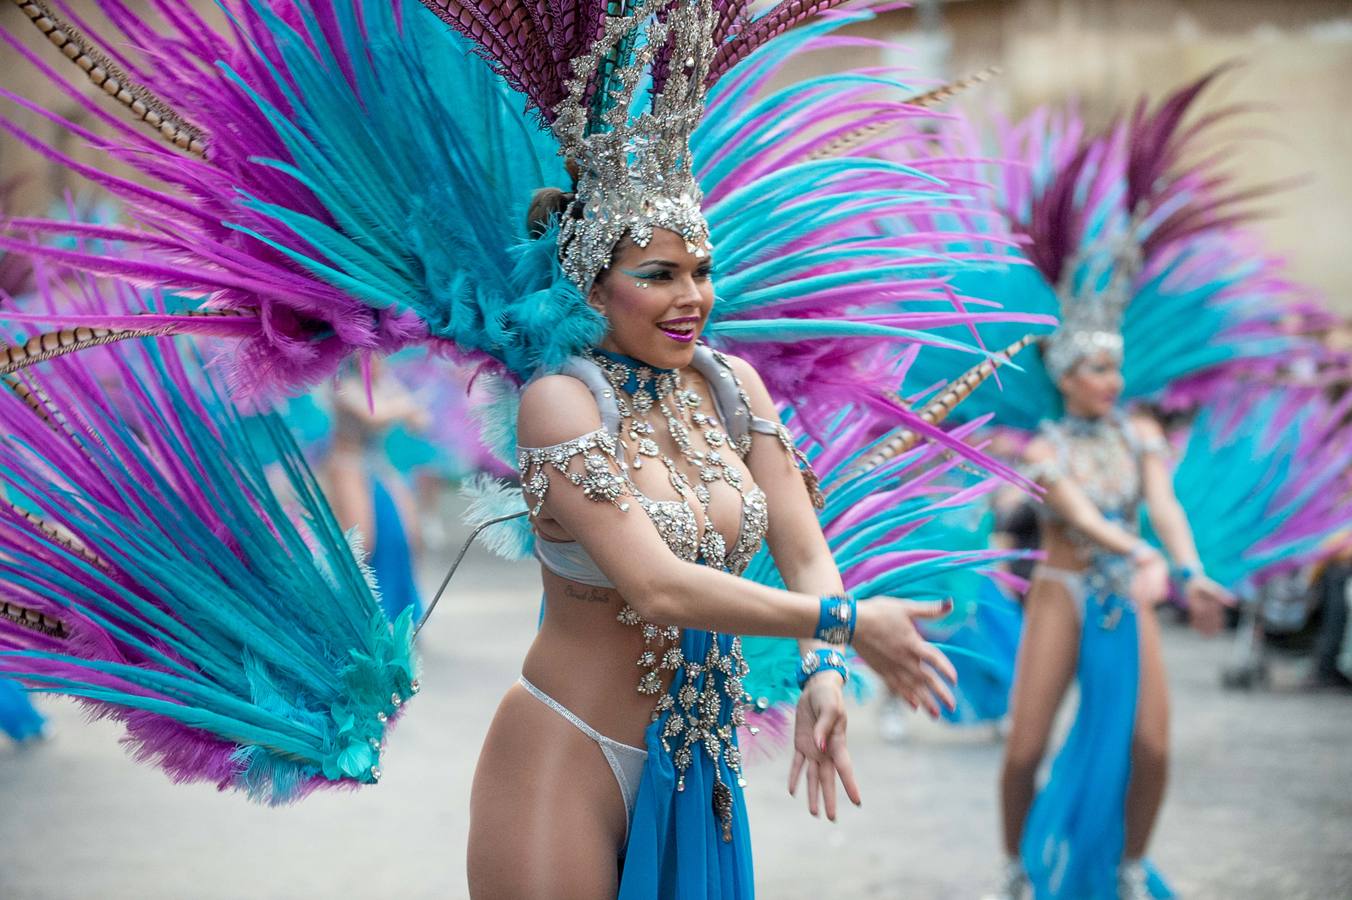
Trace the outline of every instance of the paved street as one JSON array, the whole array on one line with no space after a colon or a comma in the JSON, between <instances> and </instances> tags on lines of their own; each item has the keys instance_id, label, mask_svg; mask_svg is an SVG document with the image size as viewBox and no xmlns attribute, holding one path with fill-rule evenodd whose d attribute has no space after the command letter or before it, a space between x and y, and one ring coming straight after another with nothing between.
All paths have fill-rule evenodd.
<instances>
[{"instance_id":1,"label":"paved street","mask_svg":"<svg viewBox=\"0 0 1352 900\"><path fill-rule=\"evenodd\" d=\"M463 898L468 793L478 747L498 697L514 678L537 617L538 577L534 568L473 556L426 634L424 690L393 738L381 785L352 792L321 792L293 808L265 809L202 785L173 786L159 772L130 763L116 743L118 729L106 723L85 724L71 703L44 700L56 737L44 746L22 751L0 745L0 898L11 900L238 898ZM1352 898L1352 698L1344 696L1232 695L1218 690L1217 670L1228 648L1171 628L1165 644L1174 688L1174 774L1153 855L1186 898ZM848 809L838 825L813 820L783 790L787 761L782 757L750 767L750 800L761 898L975 898L989 886L998 866L994 790L999 751L988 730L956 732L918 722L905 746L886 746L877 737L875 709L860 709L852 720L852 745L866 797L862 810Z\"/></svg>"}]
</instances>

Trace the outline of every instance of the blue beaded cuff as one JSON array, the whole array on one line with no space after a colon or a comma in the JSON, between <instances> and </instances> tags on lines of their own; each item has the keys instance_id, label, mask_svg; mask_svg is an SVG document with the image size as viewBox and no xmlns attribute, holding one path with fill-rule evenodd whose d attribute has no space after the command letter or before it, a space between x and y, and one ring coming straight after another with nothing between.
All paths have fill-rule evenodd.
<instances>
[{"instance_id":1,"label":"blue beaded cuff","mask_svg":"<svg viewBox=\"0 0 1352 900\"><path fill-rule=\"evenodd\" d=\"M831 644L844 645L851 642L855 628L857 609L857 602L853 596L847 593L839 595L830 595L822 597L818 621L814 635L815 639Z\"/></svg>"},{"instance_id":2,"label":"blue beaded cuff","mask_svg":"<svg viewBox=\"0 0 1352 900\"><path fill-rule=\"evenodd\" d=\"M843 680L848 684L849 674L844 657L839 651L831 649L818 649L804 654L801 660L797 677L798 686L801 690L812 677L824 671L834 671L841 675Z\"/></svg>"}]
</instances>

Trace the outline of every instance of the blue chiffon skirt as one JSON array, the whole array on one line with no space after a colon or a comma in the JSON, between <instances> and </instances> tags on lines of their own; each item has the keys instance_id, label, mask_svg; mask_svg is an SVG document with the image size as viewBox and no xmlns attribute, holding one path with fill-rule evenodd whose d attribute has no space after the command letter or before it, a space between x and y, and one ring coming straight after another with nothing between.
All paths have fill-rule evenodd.
<instances>
[{"instance_id":1,"label":"blue chiffon skirt","mask_svg":"<svg viewBox=\"0 0 1352 900\"><path fill-rule=\"evenodd\" d=\"M399 510L391 494L379 477L372 475L372 484L375 540L369 563L375 573L382 606L391 620L395 619L407 608L412 607L415 620L421 616L422 608L415 577L411 549Z\"/></svg>"},{"instance_id":2,"label":"blue chiffon skirt","mask_svg":"<svg viewBox=\"0 0 1352 900\"><path fill-rule=\"evenodd\" d=\"M0 730L12 740L21 743L40 735L45 724L45 720L32 705L26 692L18 685L8 678L0 677Z\"/></svg>"},{"instance_id":3,"label":"blue chiffon skirt","mask_svg":"<svg viewBox=\"0 0 1352 900\"><path fill-rule=\"evenodd\" d=\"M1036 797L1025 826L1021 854L1037 900L1116 900L1117 873L1123 857L1125 837L1125 800L1128 785L1139 676L1138 620L1132 604L1118 596L1090 596L1084 599L1082 632L1077 670L1079 705L1072 729L1054 761L1048 781ZM1174 896L1157 872L1149 868L1151 895L1159 899Z\"/></svg>"},{"instance_id":4,"label":"blue chiffon skirt","mask_svg":"<svg viewBox=\"0 0 1352 900\"><path fill-rule=\"evenodd\" d=\"M619 900L749 900L754 894L751 846L744 796L736 777L720 758L717 771L734 796L730 841L723 841L723 823L713 812L712 799L716 779L714 763L700 745L691 766L684 772L684 789L678 790L679 776L670 754L662 745L661 734L668 718L676 712L666 712L646 730L645 743L649 755L644 768L632 816L628 844L622 862ZM687 659L703 659L713 637L708 631L684 630L681 647ZM675 680L669 692L673 699L685 681L684 674ZM725 653L731 638L717 636ZM706 673L695 681L696 688L713 675ZM723 705L723 722L730 718L729 704Z\"/></svg>"}]
</instances>

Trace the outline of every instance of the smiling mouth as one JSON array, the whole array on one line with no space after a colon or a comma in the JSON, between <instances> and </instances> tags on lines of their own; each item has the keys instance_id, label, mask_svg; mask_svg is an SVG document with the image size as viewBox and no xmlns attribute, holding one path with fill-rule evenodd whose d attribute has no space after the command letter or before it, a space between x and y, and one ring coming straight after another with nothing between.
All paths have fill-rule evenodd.
<instances>
[{"instance_id":1,"label":"smiling mouth","mask_svg":"<svg viewBox=\"0 0 1352 900\"><path fill-rule=\"evenodd\" d=\"M682 343L688 343L694 340L698 324L698 319L692 318L681 320L674 320L658 324L658 328L669 338Z\"/></svg>"}]
</instances>

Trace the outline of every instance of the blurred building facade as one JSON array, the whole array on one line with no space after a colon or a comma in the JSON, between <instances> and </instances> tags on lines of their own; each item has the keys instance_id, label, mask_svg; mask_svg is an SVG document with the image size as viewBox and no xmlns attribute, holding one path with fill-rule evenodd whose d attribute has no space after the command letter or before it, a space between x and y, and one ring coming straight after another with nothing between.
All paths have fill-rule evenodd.
<instances>
[{"instance_id":1,"label":"blurred building facade","mask_svg":"<svg viewBox=\"0 0 1352 900\"><path fill-rule=\"evenodd\" d=\"M1258 223L1272 250L1290 260L1292 277L1316 290L1344 318L1352 313L1352 165L1352 2L1341 0L916 0L912 8L884 14L869 32L907 46L921 70L956 78L996 64L1000 76L962 99L964 109L977 115L990 107L1016 117L1037 106L1076 99L1090 124L1100 124L1144 95L1156 98L1225 63L1239 63L1204 98L1204 110L1240 103L1252 110L1231 123L1230 132L1245 134L1233 161L1235 172L1250 184L1279 181L1295 183L1257 206L1271 213Z\"/></svg>"},{"instance_id":2,"label":"blurred building facade","mask_svg":"<svg viewBox=\"0 0 1352 900\"><path fill-rule=\"evenodd\" d=\"M1352 316L1352 252L1346 248L1352 225L1352 77L1352 0L912 0L913 8L886 12L866 30L869 35L903 43L909 52L896 56L864 49L850 53L849 65L867 64L870 51L882 62L911 63L925 73L955 78L996 64L1001 76L962 98L964 109L977 114L992 108L1017 117L1038 105L1077 99L1086 118L1098 125L1145 93L1155 98L1227 61L1241 62L1206 99L1207 109L1235 102L1253 105L1253 111L1232 126L1251 132L1234 159L1235 168L1249 182L1300 179L1296 185L1265 202L1272 214L1260 224L1274 250L1290 260L1293 277L1317 290L1343 316ZM17 213L41 212L65 190L80 191L80 182L44 162L12 136L0 136L0 182L20 175L23 181L15 203ZM77 108L7 47L0 47L0 65L6 88L58 111L76 115ZM12 4L0 5L0 23L54 67L69 65L38 36ZM22 129L43 137L59 133L57 127L8 103L5 108ZM73 9L97 23L99 4L93 0L72 0ZM78 139L61 137L61 146L87 159ZM194 0L208 17L219 15L213 0ZM841 66L844 60L811 60L813 67ZM132 9L149 7L145 0L125 0ZM81 124L98 127L87 115L78 114Z\"/></svg>"}]
</instances>

